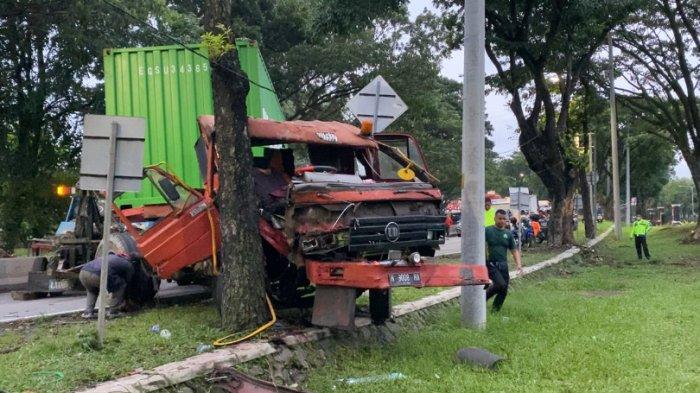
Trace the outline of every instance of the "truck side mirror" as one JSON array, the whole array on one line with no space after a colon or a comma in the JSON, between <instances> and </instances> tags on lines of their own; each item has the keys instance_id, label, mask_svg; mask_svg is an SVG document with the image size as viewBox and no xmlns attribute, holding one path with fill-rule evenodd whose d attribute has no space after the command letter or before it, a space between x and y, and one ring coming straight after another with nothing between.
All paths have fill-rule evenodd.
<instances>
[{"instance_id":1,"label":"truck side mirror","mask_svg":"<svg viewBox=\"0 0 700 393\"><path fill-rule=\"evenodd\" d=\"M173 183L167 178L164 177L158 180L159 186L163 191L167 197L170 201L176 201L180 199L180 195L176 189Z\"/></svg>"}]
</instances>

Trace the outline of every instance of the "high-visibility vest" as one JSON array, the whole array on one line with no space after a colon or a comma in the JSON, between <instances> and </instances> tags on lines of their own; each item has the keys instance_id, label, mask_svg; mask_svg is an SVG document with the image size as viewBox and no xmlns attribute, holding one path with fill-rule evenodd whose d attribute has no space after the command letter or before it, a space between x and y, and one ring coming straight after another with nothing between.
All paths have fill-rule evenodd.
<instances>
[{"instance_id":1,"label":"high-visibility vest","mask_svg":"<svg viewBox=\"0 0 700 393\"><path fill-rule=\"evenodd\" d=\"M491 208L485 211L485 216L484 223L485 227L487 227L495 225L495 217L496 211L497 210L492 207Z\"/></svg>"},{"instance_id":2,"label":"high-visibility vest","mask_svg":"<svg viewBox=\"0 0 700 393\"><path fill-rule=\"evenodd\" d=\"M650 231L651 227L651 223L647 220L642 219L635 221L632 225L632 229L631 236L629 237L638 236L646 236L649 231Z\"/></svg>"}]
</instances>

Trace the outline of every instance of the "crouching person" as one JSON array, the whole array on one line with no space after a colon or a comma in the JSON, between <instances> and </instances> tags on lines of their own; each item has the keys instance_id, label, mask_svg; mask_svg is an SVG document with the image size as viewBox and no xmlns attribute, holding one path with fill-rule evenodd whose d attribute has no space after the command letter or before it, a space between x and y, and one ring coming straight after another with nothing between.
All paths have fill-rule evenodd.
<instances>
[{"instance_id":1,"label":"crouching person","mask_svg":"<svg viewBox=\"0 0 700 393\"><path fill-rule=\"evenodd\" d=\"M118 255L110 252L108 259L107 290L111 295L112 299L107 314L108 317L118 316L125 306L125 296L127 288L131 283L134 273L134 267L130 261L139 257L136 253L128 255L120 254ZM81 283L85 288L87 292L87 301L85 310L81 317L85 318L93 318L96 316L95 305L99 294L100 286L100 279L102 258L98 257L83 266L79 274L79 279Z\"/></svg>"}]
</instances>

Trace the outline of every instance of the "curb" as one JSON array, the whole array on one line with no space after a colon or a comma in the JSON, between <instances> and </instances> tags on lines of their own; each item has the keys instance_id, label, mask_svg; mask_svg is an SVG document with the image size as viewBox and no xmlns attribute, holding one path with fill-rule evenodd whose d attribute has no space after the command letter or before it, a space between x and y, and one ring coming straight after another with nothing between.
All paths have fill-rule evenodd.
<instances>
[{"instance_id":1,"label":"curb","mask_svg":"<svg viewBox=\"0 0 700 393\"><path fill-rule=\"evenodd\" d=\"M228 367L273 354L281 349L269 341L258 342L245 342L237 345L190 357L183 360L166 364L150 370L105 382L78 392L85 393L147 392L153 391L177 384L183 383L207 373L218 367ZM460 296L461 288L455 287L415 301L403 303L393 307L393 317L398 318L452 300ZM321 340L330 337L333 333L329 328L311 328L295 333L291 333L274 341L289 347ZM558 263L579 253L581 249L574 246L554 257L534 265L524 267L521 275L514 271L510 273L514 279L534 272ZM586 243L585 247L589 248L596 245L612 232L612 227L602 234ZM358 330L370 326L372 321L368 318L356 318L356 324Z\"/></svg>"}]
</instances>

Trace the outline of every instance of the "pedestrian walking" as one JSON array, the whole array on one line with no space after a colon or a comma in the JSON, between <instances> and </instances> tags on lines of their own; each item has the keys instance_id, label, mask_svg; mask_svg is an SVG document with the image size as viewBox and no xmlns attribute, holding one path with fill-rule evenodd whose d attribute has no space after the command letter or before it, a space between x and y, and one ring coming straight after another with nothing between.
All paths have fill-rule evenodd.
<instances>
[{"instance_id":1,"label":"pedestrian walking","mask_svg":"<svg viewBox=\"0 0 700 393\"><path fill-rule=\"evenodd\" d=\"M132 259L138 258L137 254L127 255L122 254L118 255L110 252L108 256L108 272L107 291L111 294L112 298L109 307L108 316L117 316L125 304L125 293L134 275L134 269L131 263ZM98 257L82 266L79 276L80 281L87 291L86 307L82 315L83 318L91 319L95 317L95 306L100 290L100 279L102 258Z\"/></svg>"},{"instance_id":2,"label":"pedestrian walking","mask_svg":"<svg viewBox=\"0 0 700 393\"><path fill-rule=\"evenodd\" d=\"M632 225L632 229L630 235L630 239L634 238L635 242L635 246L639 261L642 259L642 249L647 260L651 259L646 239L648 234L651 229L651 223L647 220L643 219L641 215L638 214L635 221Z\"/></svg>"},{"instance_id":3,"label":"pedestrian walking","mask_svg":"<svg viewBox=\"0 0 700 393\"><path fill-rule=\"evenodd\" d=\"M486 289L486 298L487 300L495 296L492 307L492 311L496 312L500 310L506 298L510 279L509 275L507 257L508 249L512 253L518 274L522 271L521 258L510 230L507 227L507 219L505 210L500 209L495 212L495 225L487 227L485 231L487 250L487 266L489 277L493 283Z\"/></svg>"}]
</instances>

